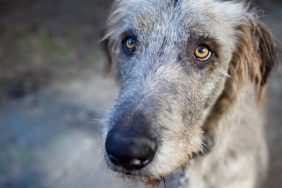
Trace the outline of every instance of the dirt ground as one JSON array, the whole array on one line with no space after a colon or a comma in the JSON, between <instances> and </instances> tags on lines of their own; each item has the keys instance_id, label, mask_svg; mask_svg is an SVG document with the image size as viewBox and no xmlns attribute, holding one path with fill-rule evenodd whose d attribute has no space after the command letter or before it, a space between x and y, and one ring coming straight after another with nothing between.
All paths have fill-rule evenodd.
<instances>
[{"instance_id":1,"label":"dirt ground","mask_svg":"<svg viewBox=\"0 0 282 188\"><path fill-rule=\"evenodd\" d=\"M111 105L118 91L113 81L102 77L102 66L104 59L98 43L101 30L110 7L111 0L0 0L0 7L0 188L35 188L42 187L63 188L67 187L72 188L82 187L104 188L108 187L117 188L144 187L130 182L125 182L116 177L106 166L103 162L100 144L103 117ZM281 100L282 96L282 66L278 66L270 81L269 90L269 98L267 104L269 149L271 155L269 176L264 187L271 188L282 188L282 104ZM278 1L259 1L258 6L263 9L265 14L262 18L275 33L278 42L282 44L282 3ZM167 187L176 187L173 181L168 181Z\"/></svg>"}]
</instances>

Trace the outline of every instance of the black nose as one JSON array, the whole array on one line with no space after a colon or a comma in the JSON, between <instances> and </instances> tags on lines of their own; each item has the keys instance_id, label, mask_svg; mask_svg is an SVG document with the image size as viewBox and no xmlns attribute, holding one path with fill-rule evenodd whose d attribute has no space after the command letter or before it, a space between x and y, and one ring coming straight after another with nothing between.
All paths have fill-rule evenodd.
<instances>
[{"instance_id":1,"label":"black nose","mask_svg":"<svg viewBox=\"0 0 282 188\"><path fill-rule=\"evenodd\" d=\"M145 137L139 136L126 136L116 131L110 131L106 139L106 151L108 155L108 157L112 162L113 163L118 166L121 166L129 170L138 170L144 167L149 164L152 160L156 151L157 146L155 141L151 139Z\"/></svg>"}]
</instances>

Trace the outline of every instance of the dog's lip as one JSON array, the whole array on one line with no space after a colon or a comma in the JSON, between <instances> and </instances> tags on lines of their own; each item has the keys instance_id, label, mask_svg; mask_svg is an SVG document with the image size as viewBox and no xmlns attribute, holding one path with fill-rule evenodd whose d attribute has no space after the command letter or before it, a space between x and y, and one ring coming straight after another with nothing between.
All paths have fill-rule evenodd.
<instances>
[{"instance_id":1,"label":"dog's lip","mask_svg":"<svg viewBox=\"0 0 282 188\"><path fill-rule=\"evenodd\" d=\"M114 171L120 173L121 173L132 176L139 176L138 170L129 170L122 167L117 166L113 164L109 166L111 167L110 168Z\"/></svg>"},{"instance_id":2,"label":"dog's lip","mask_svg":"<svg viewBox=\"0 0 282 188\"><path fill-rule=\"evenodd\" d=\"M125 172L121 172L127 175L133 176L137 176L138 175L131 173L133 172L127 171L123 171Z\"/></svg>"},{"instance_id":3,"label":"dog's lip","mask_svg":"<svg viewBox=\"0 0 282 188\"><path fill-rule=\"evenodd\" d=\"M118 166L111 162L111 161L106 155L105 159L106 157L106 161L108 165L113 171L121 173L132 176L139 176L135 173L141 170L129 170L124 168L120 166Z\"/></svg>"}]
</instances>

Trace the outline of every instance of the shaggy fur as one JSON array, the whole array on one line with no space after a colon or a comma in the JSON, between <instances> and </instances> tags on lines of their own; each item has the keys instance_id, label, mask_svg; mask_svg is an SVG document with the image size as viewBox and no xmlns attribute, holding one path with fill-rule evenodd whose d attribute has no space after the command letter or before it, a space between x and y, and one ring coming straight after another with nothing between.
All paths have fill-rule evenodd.
<instances>
[{"instance_id":1,"label":"shaggy fur","mask_svg":"<svg viewBox=\"0 0 282 188\"><path fill-rule=\"evenodd\" d=\"M150 122L146 130L158 143L158 148L152 162L140 170L127 170L115 165L105 156L106 161L110 168L129 178L149 184L155 184L172 174L184 169L190 179L184 188L253 188L258 186L263 178L267 168L267 152L264 129L264 118L262 105L267 79L272 68L276 62L276 47L271 33L257 18L254 12L250 10L245 4L231 1L198 0L115 0L111 14L107 22L104 36L102 40L109 60L108 69L115 77L122 89L105 126L104 136L106 140L107 133L115 126L116 122L141 112ZM138 42L134 55L129 57L122 50L122 42L128 34L136 36ZM206 61L199 61L194 56L194 50L200 45L207 46L212 52L212 56Z\"/></svg>"}]
</instances>

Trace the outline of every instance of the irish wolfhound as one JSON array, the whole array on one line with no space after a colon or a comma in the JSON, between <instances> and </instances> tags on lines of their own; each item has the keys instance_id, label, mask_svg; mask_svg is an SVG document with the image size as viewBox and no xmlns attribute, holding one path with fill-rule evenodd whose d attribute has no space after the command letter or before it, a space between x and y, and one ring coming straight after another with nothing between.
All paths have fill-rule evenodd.
<instances>
[{"instance_id":1,"label":"irish wolfhound","mask_svg":"<svg viewBox=\"0 0 282 188\"><path fill-rule=\"evenodd\" d=\"M267 79L276 61L276 47L271 33L257 18L254 12L242 3L227 1L205 0L115 0L112 12L108 20L104 36L102 40L108 56L110 70L120 85L120 93L108 119L104 134L104 149L106 162L111 169L125 176L137 181L141 181L148 185L154 185L173 173L183 169L187 174L190 181L183 187L192 188L253 188L258 186L263 178L267 167L267 150L265 137L262 101L264 97Z\"/></svg>"}]
</instances>

